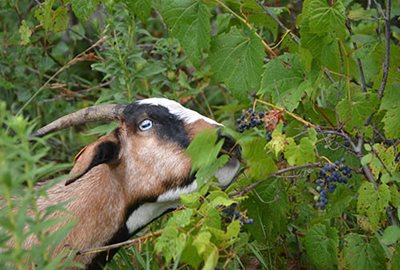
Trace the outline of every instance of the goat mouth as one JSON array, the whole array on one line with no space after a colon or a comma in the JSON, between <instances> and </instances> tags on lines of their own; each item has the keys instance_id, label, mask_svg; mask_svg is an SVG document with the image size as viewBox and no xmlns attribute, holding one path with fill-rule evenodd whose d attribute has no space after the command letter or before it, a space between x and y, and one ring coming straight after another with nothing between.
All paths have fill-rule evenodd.
<instances>
[{"instance_id":1,"label":"goat mouth","mask_svg":"<svg viewBox=\"0 0 400 270\"><path fill-rule=\"evenodd\" d=\"M231 137L227 135L223 135L219 129L218 134L218 140L219 140L223 139L224 141L222 148L220 151L219 155L223 155L224 154L228 155L231 159L237 159L240 163L241 159L241 149L239 144Z\"/></svg>"}]
</instances>

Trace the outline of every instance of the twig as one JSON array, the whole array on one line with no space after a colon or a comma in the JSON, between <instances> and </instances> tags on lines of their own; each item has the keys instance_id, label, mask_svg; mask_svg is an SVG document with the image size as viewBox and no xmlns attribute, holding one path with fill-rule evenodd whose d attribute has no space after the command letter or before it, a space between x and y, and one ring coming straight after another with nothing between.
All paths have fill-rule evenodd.
<instances>
[{"instance_id":1,"label":"twig","mask_svg":"<svg viewBox=\"0 0 400 270\"><path fill-rule=\"evenodd\" d=\"M396 225L396 226L398 225L397 220L393 214L393 207L389 205L386 209L387 214L392 225Z\"/></svg>"},{"instance_id":2,"label":"twig","mask_svg":"<svg viewBox=\"0 0 400 270\"><path fill-rule=\"evenodd\" d=\"M332 84L335 83L335 82L331 75L329 70L326 68L324 68L323 71L326 76L330 81Z\"/></svg>"},{"instance_id":3,"label":"twig","mask_svg":"<svg viewBox=\"0 0 400 270\"><path fill-rule=\"evenodd\" d=\"M332 128L335 128L335 126L329 118L322 110L315 101L314 104L313 102L314 107L318 112L329 124Z\"/></svg>"},{"instance_id":4,"label":"twig","mask_svg":"<svg viewBox=\"0 0 400 270\"><path fill-rule=\"evenodd\" d=\"M99 40L84 51L79 54L72 59L66 64L58 70L32 95L29 99L19 110L16 115L17 115L21 114L23 110L27 107L27 105L31 103L38 94L48 86L50 82L62 72L68 68L72 65L80 61L81 61L81 57L85 55L87 52L96 47L100 45L106 40L107 40L108 36L103 36L103 37L99 39Z\"/></svg>"},{"instance_id":5,"label":"twig","mask_svg":"<svg viewBox=\"0 0 400 270\"><path fill-rule=\"evenodd\" d=\"M317 162L316 163L312 163L289 167L282 169L278 170L267 177L266 178L272 177L273 176L277 176L287 172L291 172L296 170L314 167L320 167L321 165L321 163ZM253 183L242 190L240 191L234 192L236 193L231 194L231 197L242 196L246 193L252 190L258 186L260 184L266 180L260 180L258 181Z\"/></svg>"},{"instance_id":6,"label":"twig","mask_svg":"<svg viewBox=\"0 0 400 270\"><path fill-rule=\"evenodd\" d=\"M103 83L90 87L83 89L72 91L77 93L81 94L79 93L84 93L99 89L109 85L114 81L115 77L114 77L109 80Z\"/></svg>"},{"instance_id":7,"label":"twig","mask_svg":"<svg viewBox=\"0 0 400 270\"><path fill-rule=\"evenodd\" d=\"M385 61L383 67L383 76L381 85L378 91L378 96L381 100L382 99L388 78L390 61L390 38L391 34L390 27L391 5L391 0L386 0L386 14L384 18L385 22Z\"/></svg>"},{"instance_id":8,"label":"twig","mask_svg":"<svg viewBox=\"0 0 400 270\"><path fill-rule=\"evenodd\" d=\"M159 231L152 233L147 234L143 236L133 239L118 243L109 245L92 248L80 250L77 253L77 255L82 255L96 253L102 252L110 250L121 247L130 246L136 243L136 242L140 242L160 235L164 231L160 230Z\"/></svg>"},{"instance_id":9,"label":"twig","mask_svg":"<svg viewBox=\"0 0 400 270\"><path fill-rule=\"evenodd\" d=\"M360 58L356 57L358 58L356 58L360 73L361 83L362 88L363 92L365 92L367 91L366 86L365 76L362 63ZM353 35L353 33L350 22L349 20L346 20L346 26L349 32L351 38ZM353 41L353 46L356 52L358 49L357 43Z\"/></svg>"},{"instance_id":10,"label":"twig","mask_svg":"<svg viewBox=\"0 0 400 270\"><path fill-rule=\"evenodd\" d=\"M267 14L282 28L287 32L289 32L290 36L294 42L300 45L301 43L299 38L289 29L273 14L269 11L267 7L262 4L261 1L257 0L255 0L257 3L265 12Z\"/></svg>"}]
</instances>

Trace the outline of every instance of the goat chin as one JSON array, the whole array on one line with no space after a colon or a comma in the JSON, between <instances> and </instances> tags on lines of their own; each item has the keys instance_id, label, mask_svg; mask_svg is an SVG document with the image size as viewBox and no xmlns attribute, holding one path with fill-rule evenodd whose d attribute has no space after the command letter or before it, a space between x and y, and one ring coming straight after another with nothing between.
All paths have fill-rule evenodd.
<instances>
[{"instance_id":1,"label":"goat chin","mask_svg":"<svg viewBox=\"0 0 400 270\"><path fill-rule=\"evenodd\" d=\"M65 217L65 222L56 225L49 231L56 231L69 220L77 223L63 241L54 251L54 257L67 247L80 250L117 243L126 240L142 228L171 209L175 209L179 204L180 195L194 192L198 189L197 182L189 176L191 172L191 160L185 153L186 148L197 134L208 129L220 129L222 125L171 100L155 98L135 102L124 107L120 105L106 105L84 109L58 119L34 133L34 136L41 136L60 129L91 121L118 120L120 126L112 133L102 137L82 149L75 158L75 164L71 171L71 178L65 183L59 183L48 190L47 197L38 199L38 206L42 210L63 202L68 213L58 211L52 214L51 218ZM232 139L219 133L220 139L224 139L223 150L232 154L227 164L216 172L217 185L224 189L233 181L240 166L240 150ZM101 269L113 256L117 250L76 256L75 260L81 263L88 269ZM26 240L26 246L34 246L37 240L33 238Z\"/></svg>"}]
</instances>

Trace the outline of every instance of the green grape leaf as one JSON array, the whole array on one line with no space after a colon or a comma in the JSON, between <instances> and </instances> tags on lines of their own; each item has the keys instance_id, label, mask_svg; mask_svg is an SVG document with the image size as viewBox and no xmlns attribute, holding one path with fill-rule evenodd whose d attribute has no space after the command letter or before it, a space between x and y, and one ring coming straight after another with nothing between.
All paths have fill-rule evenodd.
<instances>
[{"instance_id":1,"label":"green grape leaf","mask_svg":"<svg viewBox=\"0 0 400 270\"><path fill-rule=\"evenodd\" d=\"M253 91L256 91L259 87L262 70L263 60L265 56L264 50L260 39L253 33L245 34L236 28L231 28L230 33L223 33L213 38L210 49L209 60L214 73L213 75L217 81L225 83L229 91L239 100L246 100L248 94Z\"/></svg>"},{"instance_id":2,"label":"green grape leaf","mask_svg":"<svg viewBox=\"0 0 400 270\"><path fill-rule=\"evenodd\" d=\"M210 23L210 13L206 5L203 4L202 1L192 0L163 0L161 3L160 12L167 26L173 37L177 38L180 42L185 50L186 54L192 63L196 66L200 65L200 61L202 57L202 52L208 50L210 42L210 34L211 30Z\"/></svg>"},{"instance_id":3,"label":"green grape leaf","mask_svg":"<svg viewBox=\"0 0 400 270\"><path fill-rule=\"evenodd\" d=\"M386 269L386 260L385 256L384 251L378 240L376 238L370 239L366 236L360 235L355 233L351 233L345 236L345 240L343 252L344 254L344 260L349 270L367 270Z\"/></svg>"},{"instance_id":4,"label":"green grape leaf","mask_svg":"<svg viewBox=\"0 0 400 270\"><path fill-rule=\"evenodd\" d=\"M398 96L398 90L400 87L400 83L394 83L386 86L384 94L380 108L381 111L386 111L385 115L383 119L385 135L390 139L395 139L400 137L400 117L398 117L400 114L400 100Z\"/></svg>"},{"instance_id":5,"label":"green grape leaf","mask_svg":"<svg viewBox=\"0 0 400 270\"><path fill-rule=\"evenodd\" d=\"M272 173L276 171L277 168L274 161L272 157L267 155L266 151L264 149L265 143L265 139L261 138L257 138L249 141L243 142L241 145L243 150L242 154L247 163L248 171L248 175L256 179L261 179L266 177Z\"/></svg>"},{"instance_id":6,"label":"green grape leaf","mask_svg":"<svg viewBox=\"0 0 400 270\"><path fill-rule=\"evenodd\" d=\"M266 65L262 78L259 94L266 94L271 95L273 103L280 105L290 111L296 109L306 89L310 87L309 81L305 80L304 69L299 56L294 54L285 54L276 58L275 58Z\"/></svg>"},{"instance_id":7,"label":"green grape leaf","mask_svg":"<svg viewBox=\"0 0 400 270\"><path fill-rule=\"evenodd\" d=\"M322 224L317 224L312 226L306 234L304 239L304 243L307 255L311 262L319 269L335 269L335 265L337 265L337 260L339 240L338 233L336 229Z\"/></svg>"},{"instance_id":8,"label":"green grape leaf","mask_svg":"<svg viewBox=\"0 0 400 270\"><path fill-rule=\"evenodd\" d=\"M316 158L315 155L315 149L316 137L314 132L311 136L303 137L297 145L293 138L287 138L287 144L284 153L285 158L291 166L299 165L314 162Z\"/></svg>"},{"instance_id":9,"label":"green grape leaf","mask_svg":"<svg viewBox=\"0 0 400 270\"><path fill-rule=\"evenodd\" d=\"M272 34L275 40L278 36L278 25L274 19L267 14L265 12L257 3L256 1L250 0L244 0L240 8L242 13L246 13L247 20L251 23L255 25L260 27L264 27L269 30ZM277 17L286 10L289 10L285 7L271 7L271 6L267 8L273 15Z\"/></svg>"},{"instance_id":10,"label":"green grape leaf","mask_svg":"<svg viewBox=\"0 0 400 270\"><path fill-rule=\"evenodd\" d=\"M131 12L139 18L142 22L146 22L146 21L150 15L152 4L152 0L123 0L123 2L125 2Z\"/></svg>"},{"instance_id":11,"label":"green grape leaf","mask_svg":"<svg viewBox=\"0 0 400 270\"><path fill-rule=\"evenodd\" d=\"M223 142L221 141L216 143L218 135L214 130L207 130L202 132L196 136L187 148L186 152L192 159L192 164L193 170L196 170L203 166L208 166L212 164L215 160L218 154L221 149Z\"/></svg>"},{"instance_id":12,"label":"green grape leaf","mask_svg":"<svg viewBox=\"0 0 400 270\"><path fill-rule=\"evenodd\" d=\"M163 254L167 262L171 262L171 259L176 259L180 256L183 251L185 247L187 238L184 233L180 233L176 226L165 226L162 233L157 239L155 246L156 251Z\"/></svg>"},{"instance_id":13,"label":"green grape leaf","mask_svg":"<svg viewBox=\"0 0 400 270\"><path fill-rule=\"evenodd\" d=\"M254 219L255 223L248 227L248 229L253 236L257 239L267 239L274 240L280 233L284 233L287 229L288 220L287 215L289 211L289 200L282 179L268 179L258 186L255 190L244 203L245 206L248 210L248 216Z\"/></svg>"},{"instance_id":14,"label":"green grape leaf","mask_svg":"<svg viewBox=\"0 0 400 270\"><path fill-rule=\"evenodd\" d=\"M217 247L211 242L211 237L212 237L211 233L207 231L202 231L204 232L200 232L197 236L195 236L192 244L196 247L198 254L202 256L204 260L204 265L202 269L212 270L215 269L216 263L217 265L219 255Z\"/></svg>"},{"instance_id":15,"label":"green grape leaf","mask_svg":"<svg viewBox=\"0 0 400 270\"><path fill-rule=\"evenodd\" d=\"M286 144L286 138L285 134L282 133L283 125L282 123L279 123L277 127L274 130L271 135L271 139L266 146L269 149L276 155L274 156L278 158L280 154L284 151Z\"/></svg>"},{"instance_id":16,"label":"green grape leaf","mask_svg":"<svg viewBox=\"0 0 400 270\"><path fill-rule=\"evenodd\" d=\"M239 234L241 229L241 227L240 220L236 219L228 225L225 236L227 240L235 239Z\"/></svg>"},{"instance_id":17,"label":"green grape leaf","mask_svg":"<svg viewBox=\"0 0 400 270\"><path fill-rule=\"evenodd\" d=\"M400 107L396 107L387 111L383 119L385 135L390 139L396 139L400 137L400 116L399 118L400 112Z\"/></svg>"},{"instance_id":18,"label":"green grape leaf","mask_svg":"<svg viewBox=\"0 0 400 270\"><path fill-rule=\"evenodd\" d=\"M199 184L202 185L212 177L216 171L220 168L228 161L229 157L225 155L218 157L223 144L223 140L217 141L218 136L215 130L206 130L197 135L192 141L186 150L186 154L191 157L192 161L192 173L196 171L196 178Z\"/></svg>"},{"instance_id":19,"label":"green grape leaf","mask_svg":"<svg viewBox=\"0 0 400 270\"><path fill-rule=\"evenodd\" d=\"M74 13L77 17L82 23L86 23L86 22L95 10L97 6L100 2L100 0L88 0L84 1L80 0L70 0L71 6L72 4L72 9Z\"/></svg>"},{"instance_id":20,"label":"green grape leaf","mask_svg":"<svg viewBox=\"0 0 400 270\"><path fill-rule=\"evenodd\" d=\"M308 19L311 32L323 34L335 31L336 35L343 36L346 34L345 21L346 18L345 13L345 7L343 1L339 0L335 1L317 0L306 0L303 4L303 9L302 16Z\"/></svg>"},{"instance_id":21,"label":"green grape leaf","mask_svg":"<svg viewBox=\"0 0 400 270\"><path fill-rule=\"evenodd\" d=\"M397 188L398 187L392 186L390 186L391 198L390 203L391 201L391 203L395 208L399 208L400 206L400 193Z\"/></svg>"},{"instance_id":22,"label":"green grape leaf","mask_svg":"<svg viewBox=\"0 0 400 270\"><path fill-rule=\"evenodd\" d=\"M400 245L398 244L393 255L391 259L390 266L390 270L395 270L400 269Z\"/></svg>"},{"instance_id":23,"label":"green grape leaf","mask_svg":"<svg viewBox=\"0 0 400 270\"><path fill-rule=\"evenodd\" d=\"M360 187L358 193L359 195L357 203L357 209L358 213L362 214L366 214L373 230L377 229L380 222L387 206L391 198L390 189L386 184L380 184L378 190L375 190L374 185L369 182L364 182Z\"/></svg>"},{"instance_id":24,"label":"green grape leaf","mask_svg":"<svg viewBox=\"0 0 400 270\"><path fill-rule=\"evenodd\" d=\"M185 209L183 210L174 212L173 216L169 219L167 224L168 226L173 225L177 226L178 227L184 227L190 224L191 220L192 217L194 213L193 209Z\"/></svg>"},{"instance_id":25,"label":"green grape leaf","mask_svg":"<svg viewBox=\"0 0 400 270\"><path fill-rule=\"evenodd\" d=\"M331 217L331 218L335 217L339 217L343 214L344 210L348 207L353 199L354 195L352 191L346 186L340 185L339 184L336 190L329 198L329 203L327 207L327 216Z\"/></svg>"},{"instance_id":26,"label":"green grape leaf","mask_svg":"<svg viewBox=\"0 0 400 270\"><path fill-rule=\"evenodd\" d=\"M373 174L377 178L381 175L381 180L386 183L392 180L396 180L394 176L396 170L395 153L394 145L387 148L382 144L373 144L374 153L368 154L372 156L368 163L371 168ZM392 177L389 175L388 170L392 175ZM364 156L364 162L366 161Z\"/></svg>"},{"instance_id":27,"label":"green grape leaf","mask_svg":"<svg viewBox=\"0 0 400 270\"><path fill-rule=\"evenodd\" d=\"M369 115L376 111L379 102L376 94L368 93L359 93L352 96L351 100L347 99L344 99L338 103L337 107L337 111L341 122L345 125L348 130L353 133L363 128L366 121Z\"/></svg>"},{"instance_id":28,"label":"green grape leaf","mask_svg":"<svg viewBox=\"0 0 400 270\"><path fill-rule=\"evenodd\" d=\"M395 225L393 225L388 227L387 227L384 232L382 238L382 242L386 245L391 245L397 242L400 238L400 227Z\"/></svg>"},{"instance_id":29,"label":"green grape leaf","mask_svg":"<svg viewBox=\"0 0 400 270\"><path fill-rule=\"evenodd\" d=\"M201 232L197 235L196 236L193 241L193 245L196 247L199 254L202 254L206 252L208 247L211 243L210 238L211 240L211 233L207 231L203 231L205 232Z\"/></svg>"}]
</instances>

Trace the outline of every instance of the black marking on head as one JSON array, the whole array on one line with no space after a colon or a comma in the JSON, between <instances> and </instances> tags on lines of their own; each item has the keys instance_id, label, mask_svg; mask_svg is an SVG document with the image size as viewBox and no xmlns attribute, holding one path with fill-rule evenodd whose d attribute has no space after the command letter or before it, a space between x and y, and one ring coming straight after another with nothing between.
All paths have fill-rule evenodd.
<instances>
[{"instance_id":1,"label":"black marking on head","mask_svg":"<svg viewBox=\"0 0 400 270\"><path fill-rule=\"evenodd\" d=\"M89 167L93 167L103 163L109 163L116 160L118 158L119 150L119 146L113 142L109 141L107 141L102 143L97 147L95 156L94 157Z\"/></svg>"},{"instance_id":2,"label":"black marking on head","mask_svg":"<svg viewBox=\"0 0 400 270\"><path fill-rule=\"evenodd\" d=\"M186 149L190 142L188 135L185 129L184 122L175 115L170 113L164 106L158 105L144 104L132 103L126 107L123 113L123 117L127 125L134 129L136 132L140 132L138 128L139 123L145 119L149 119L153 121L153 128L156 134L162 139L170 141L175 143Z\"/></svg>"},{"instance_id":3,"label":"black marking on head","mask_svg":"<svg viewBox=\"0 0 400 270\"><path fill-rule=\"evenodd\" d=\"M119 145L113 142L109 141L106 141L101 143L96 147L95 151L96 151L90 164L83 172L77 175L74 175L73 178L67 180L65 184L66 186L73 183L74 182L89 171L94 167L101 164L106 163L111 163L117 160L118 158L120 148Z\"/></svg>"}]
</instances>

